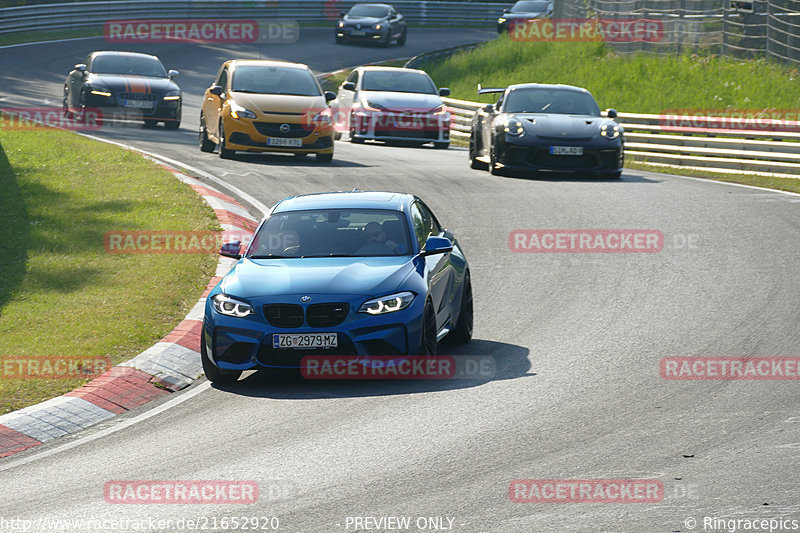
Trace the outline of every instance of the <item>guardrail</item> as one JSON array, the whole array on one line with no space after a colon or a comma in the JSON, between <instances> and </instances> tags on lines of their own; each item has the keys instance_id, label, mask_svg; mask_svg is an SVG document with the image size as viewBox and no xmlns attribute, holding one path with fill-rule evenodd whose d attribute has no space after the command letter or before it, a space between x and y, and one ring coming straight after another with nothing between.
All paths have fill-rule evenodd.
<instances>
[{"instance_id":1,"label":"guardrail","mask_svg":"<svg viewBox=\"0 0 800 533\"><path fill-rule=\"evenodd\" d=\"M625 128L625 154L645 163L706 170L723 173L745 172L778 177L800 178L800 121L781 121L766 119L735 119L736 123L745 126L738 128L723 127L733 121L730 117L690 116L691 122L707 124L713 127L681 126L680 115L655 114L618 113L617 121ZM451 131L452 137L469 138L473 113L487 104L450 98L443 98L453 116ZM795 131L780 131L763 129L777 127Z\"/></svg>"},{"instance_id":2,"label":"guardrail","mask_svg":"<svg viewBox=\"0 0 800 533\"><path fill-rule=\"evenodd\" d=\"M301 0L293 2L286 2L275 0L236 0L223 2L206 0L119 0L35 5L4 8L0 9L0 34L24 31L55 30L73 29L99 26L108 20L135 19L229 19L292 20L301 23L330 23L331 27L340 12L349 8L355 1L341 2L337 0ZM401 0L391 2L411 23L464 26L469 24L484 25L494 24L505 9L514 3L493 3Z\"/></svg>"}]
</instances>

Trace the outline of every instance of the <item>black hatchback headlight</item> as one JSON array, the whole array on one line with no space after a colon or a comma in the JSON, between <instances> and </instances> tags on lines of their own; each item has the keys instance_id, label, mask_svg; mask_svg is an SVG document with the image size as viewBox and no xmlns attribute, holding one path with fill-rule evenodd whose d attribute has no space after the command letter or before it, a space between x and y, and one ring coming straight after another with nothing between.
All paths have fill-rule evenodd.
<instances>
[{"instance_id":1,"label":"black hatchback headlight","mask_svg":"<svg viewBox=\"0 0 800 533\"><path fill-rule=\"evenodd\" d=\"M177 101L181 100L181 95L180 91L169 91L163 96L163 100L166 101Z\"/></svg>"}]
</instances>

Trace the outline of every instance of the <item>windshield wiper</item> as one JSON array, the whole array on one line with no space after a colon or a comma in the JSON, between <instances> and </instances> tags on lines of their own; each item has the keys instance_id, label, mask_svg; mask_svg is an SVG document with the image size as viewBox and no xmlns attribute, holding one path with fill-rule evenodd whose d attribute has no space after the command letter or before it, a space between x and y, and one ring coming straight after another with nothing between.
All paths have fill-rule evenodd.
<instances>
[{"instance_id":1,"label":"windshield wiper","mask_svg":"<svg viewBox=\"0 0 800 533\"><path fill-rule=\"evenodd\" d=\"M292 256L276 254L262 254L258 255L252 255L247 257L250 259L267 259L288 258L300 258L305 256Z\"/></svg>"}]
</instances>

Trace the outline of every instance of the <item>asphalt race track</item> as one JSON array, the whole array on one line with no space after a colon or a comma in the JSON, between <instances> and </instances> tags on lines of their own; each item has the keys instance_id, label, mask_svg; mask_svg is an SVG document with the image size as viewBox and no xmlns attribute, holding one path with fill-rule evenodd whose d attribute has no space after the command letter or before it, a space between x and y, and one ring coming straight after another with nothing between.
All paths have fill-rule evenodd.
<instances>
[{"instance_id":1,"label":"asphalt race track","mask_svg":"<svg viewBox=\"0 0 800 533\"><path fill-rule=\"evenodd\" d=\"M105 127L95 134L176 160L213 175L268 206L292 194L351 189L401 190L419 195L458 237L471 263L476 316L474 341L465 348L444 347L445 353L494 356L498 372L493 380L318 382L291 376L248 375L234 386L212 387L205 380L154 405L0 461L0 517L22 519L121 518L144 521L141 530L158 530L158 520L171 520L169 530L179 530L178 519L238 517L279 517L279 532L399 531L355 518L411 517L410 531L430 531L434 525L455 532L660 532L725 531L704 526L704 519L800 519L800 397L797 380L665 380L659 372L661 358L681 356L799 356L800 347L800 196L638 171L627 171L620 181L509 178L469 169L466 151L337 142L332 165L280 156L240 154L232 162L198 151L196 137L201 96L223 60L235 57L264 57L306 62L316 73L491 38L492 31L412 30L406 47L333 46L332 31L303 29L299 43L275 45L199 45L177 44L122 46L159 55L167 68L178 68L184 96L183 124L178 132L136 127ZM60 106L64 75L91 50L120 47L92 39L0 49L0 106ZM256 504L179 505L124 505L105 502L104 485L114 480L251 480L259 484L260 496ZM514 253L509 248L509 233L516 229L603 229L607 228L660 230L664 247L657 253ZM508 485L517 479L660 479L664 498L655 503L514 503Z\"/></svg>"}]
</instances>

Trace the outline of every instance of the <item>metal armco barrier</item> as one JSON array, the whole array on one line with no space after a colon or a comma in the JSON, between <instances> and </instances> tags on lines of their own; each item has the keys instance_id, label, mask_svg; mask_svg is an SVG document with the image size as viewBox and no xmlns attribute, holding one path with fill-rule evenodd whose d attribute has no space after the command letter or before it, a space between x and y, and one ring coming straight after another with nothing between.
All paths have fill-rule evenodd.
<instances>
[{"instance_id":1,"label":"metal armco barrier","mask_svg":"<svg viewBox=\"0 0 800 533\"><path fill-rule=\"evenodd\" d=\"M152 0L126 1L122 0L72 3L46 4L4 8L0 9L0 34L23 31L59 30L101 26L106 20L135 19L229 19L292 20L302 23L331 23L331 29L340 11L349 9L356 1L320 0L303 0L288 2L277 0L234 1ZM505 7L510 7L513 3L448 2L409 1L392 1L395 7L412 23L462 26L466 24L495 24Z\"/></svg>"},{"instance_id":2,"label":"metal armco barrier","mask_svg":"<svg viewBox=\"0 0 800 533\"><path fill-rule=\"evenodd\" d=\"M691 116L691 121L711 124L719 127L698 127L681 125L682 120L671 120L670 115L626 113L619 113L617 120L625 129L625 153L639 161L652 164L701 169L723 173L745 172L780 177L800 178L800 121L775 121L752 119L741 119L734 122L752 126L749 128L724 128L732 119L719 117ZM487 104L443 97L453 116L451 136L463 138L469 138L472 117L475 111ZM767 129L771 123L792 131L771 131Z\"/></svg>"}]
</instances>

